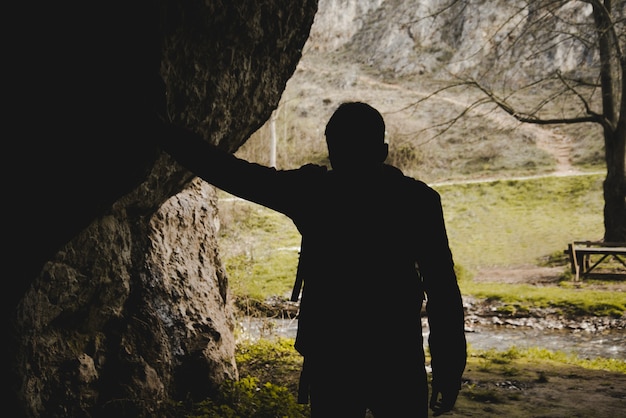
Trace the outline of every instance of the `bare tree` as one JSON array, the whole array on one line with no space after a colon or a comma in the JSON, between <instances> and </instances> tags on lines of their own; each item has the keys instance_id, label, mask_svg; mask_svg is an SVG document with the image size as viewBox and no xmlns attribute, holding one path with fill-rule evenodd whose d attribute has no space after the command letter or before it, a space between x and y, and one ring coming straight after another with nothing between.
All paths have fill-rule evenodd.
<instances>
[{"instance_id":1,"label":"bare tree","mask_svg":"<svg viewBox=\"0 0 626 418\"><path fill-rule=\"evenodd\" d=\"M482 66L469 66L454 73L458 80L438 92L463 85L481 91L481 98L467 108L471 109L487 103L494 104L520 122L545 125L595 123L603 134L607 174L604 183L604 241L626 242L626 180L625 165L626 111L626 58L623 50L626 37L624 17L626 0L528 0L515 2L510 15L503 19L490 36L480 52L470 51L465 53L480 56ZM441 7L441 13L463 13L473 0L452 0Z\"/></svg>"}]
</instances>

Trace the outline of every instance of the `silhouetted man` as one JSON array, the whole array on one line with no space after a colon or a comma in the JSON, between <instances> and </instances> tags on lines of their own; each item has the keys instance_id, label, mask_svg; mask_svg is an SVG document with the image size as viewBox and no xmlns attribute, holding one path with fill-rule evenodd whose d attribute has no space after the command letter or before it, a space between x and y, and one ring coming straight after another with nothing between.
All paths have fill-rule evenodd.
<instances>
[{"instance_id":1,"label":"silhouetted man","mask_svg":"<svg viewBox=\"0 0 626 418\"><path fill-rule=\"evenodd\" d=\"M307 165L295 170L278 170L242 160L222 151L190 133L182 130L164 140L164 149L198 176L225 191L283 213L292 219L303 237L297 276L304 283L295 347L304 357L299 400L305 403L310 397L312 418L363 418L368 407L377 418L427 417L428 411L428 390L420 313L425 296L429 328L429 344L433 379L430 405L436 414L452 409L459 393L466 357L463 308L449 247L439 194L424 183L403 175L401 171L384 163L388 153L384 120L378 111L365 103L349 102L339 106L328 122L325 132L332 170L316 165Z\"/></svg>"}]
</instances>

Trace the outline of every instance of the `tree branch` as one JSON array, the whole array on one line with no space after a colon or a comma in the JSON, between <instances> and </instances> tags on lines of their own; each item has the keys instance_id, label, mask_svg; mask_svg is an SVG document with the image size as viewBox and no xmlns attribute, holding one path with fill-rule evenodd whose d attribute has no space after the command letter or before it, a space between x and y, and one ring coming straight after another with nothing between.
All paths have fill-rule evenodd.
<instances>
[{"instance_id":1,"label":"tree branch","mask_svg":"<svg viewBox=\"0 0 626 418\"><path fill-rule=\"evenodd\" d=\"M590 114L586 116L566 118L539 118L533 113L527 113L518 111L505 100L499 97L490 90L481 84L475 81L470 81L466 83L473 86L481 91L493 103L520 122L542 125L557 124L567 124L584 123L588 122L604 124L604 118L596 114Z\"/></svg>"}]
</instances>

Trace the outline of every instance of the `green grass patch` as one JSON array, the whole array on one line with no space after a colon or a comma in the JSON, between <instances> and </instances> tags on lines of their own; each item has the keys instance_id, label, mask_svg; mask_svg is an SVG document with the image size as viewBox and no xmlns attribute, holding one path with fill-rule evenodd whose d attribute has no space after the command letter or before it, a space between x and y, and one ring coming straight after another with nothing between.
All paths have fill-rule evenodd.
<instances>
[{"instance_id":1,"label":"green grass patch","mask_svg":"<svg viewBox=\"0 0 626 418\"><path fill-rule=\"evenodd\" d=\"M532 364L544 361L549 361L562 364L579 366L586 369L593 370L601 370L626 374L626 360L603 358L583 358L560 351L554 351L538 347L520 348L514 346L504 350L498 350L494 349L484 350L473 350L470 346L468 349L468 357L478 359L479 367L484 371L492 370L493 367L497 365L506 368L517 362L518 366L524 363ZM543 379L540 375L537 379Z\"/></svg>"},{"instance_id":2,"label":"green grass patch","mask_svg":"<svg viewBox=\"0 0 626 418\"><path fill-rule=\"evenodd\" d=\"M215 417L226 418L240 418L244 417L265 418L287 417L292 418L303 418L310 417L310 411L308 405L298 404L295 398L286 387L269 382L262 383L258 378L246 376L238 380L228 380L221 386L219 396L187 406L182 403L175 406L173 416L183 418L211 418Z\"/></svg>"},{"instance_id":3,"label":"green grass patch","mask_svg":"<svg viewBox=\"0 0 626 418\"><path fill-rule=\"evenodd\" d=\"M486 183L434 186L441 193L449 240L456 262L470 268L478 266L502 266L528 264L537 264L541 258L566 249L568 243L575 240L597 240L603 236L603 218L602 175L587 175L568 177L551 177L523 180L497 181Z\"/></svg>"},{"instance_id":4,"label":"green grass patch","mask_svg":"<svg viewBox=\"0 0 626 418\"><path fill-rule=\"evenodd\" d=\"M553 351L542 348L535 347L531 347L526 349L515 349L522 357L530 362L541 360L548 360L564 364L574 365L582 367L586 369L595 370L601 370L621 373L626 374L626 361L613 358L583 358L570 354L559 351Z\"/></svg>"},{"instance_id":5,"label":"green grass patch","mask_svg":"<svg viewBox=\"0 0 626 418\"><path fill-rule=\"evenodd\" d=\"M221 224L219 234L222 260L229 278L230 287L234 295L263 300L270 296L282 296L289 292L293 284L298 260L301 236L290 219L281 214L254 203L234 198L226 193L220 192L220 203L219 207Z\"/></svg>"},{"instance_id":6,"label":"green grass patch","mask_svg":"<svg viewBox=\"0 0 626 418\"><path fill-rule=\"evenodd\" d=\"M512 284L488 282L476 282L471 281L460 281L461 293L484 299L497 300L512 308L519 309L538 307L551 307L560 309L564 314L577 315L588 315L621 317L626 311L626 296L621 292L585 289L565 288L558 286L537 286L522 284Z\"/></svg>"},{"instance_id":7,"label":"green grass patch","mask_svg":"<svg viewBox=\"0 0 626 418\"><path fill-rule=\"evenodd\" d=\"M230 282L231 290L237 295L244 295L253 299L263 300L274 295L283 296L291 290L295 277L298 255L297 251L278 251L274 254L254 257L244 254L240 254L225 260L225 266Z\"/></svg>"}]
</instances>

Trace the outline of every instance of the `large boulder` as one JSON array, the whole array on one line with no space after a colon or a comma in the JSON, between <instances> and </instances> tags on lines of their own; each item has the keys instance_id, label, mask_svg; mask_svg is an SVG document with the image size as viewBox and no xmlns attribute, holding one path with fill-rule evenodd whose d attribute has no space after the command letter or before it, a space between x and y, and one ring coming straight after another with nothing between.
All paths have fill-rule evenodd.
<instances>
[{"instance_id":1,"label":"large boulder","mask_svg":"<svg viewBox=\"0 0 626 418\"><path fill-rule=\"evenodd\" d=\"M4 322L8 351L5 361L10 406L18 416L157 416L161 403L168 399L201 399L211 395L223 379L238 378L234 358L233 311L216 244L216 201L214 189L199 181L158 149L155 139L165 119L192 129L213 143L233 152L268 119L299 59L317 8L317 1L270 0L261 3L238 0L163 0L154 2L50 3L16 5L11 12L13 44L9 50L9 123L6 127L8 159L5 221L9 223Z\"/></svg>"}]
</instances>

